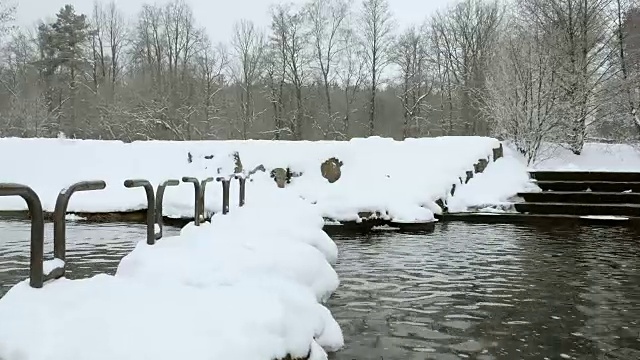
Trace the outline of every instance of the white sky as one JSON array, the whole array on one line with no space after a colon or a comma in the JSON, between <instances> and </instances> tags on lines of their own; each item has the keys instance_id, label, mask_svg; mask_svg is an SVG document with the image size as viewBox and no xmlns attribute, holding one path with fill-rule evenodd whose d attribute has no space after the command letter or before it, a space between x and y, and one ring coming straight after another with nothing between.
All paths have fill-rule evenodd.
<instances>
[{"instance_id":1,"label":"white sky","mask_svg":"<svg viewBox=\"0 0 640 360\"><path fill-rule=\"evenodd\" d=\"M269 25L268 10L270 4L281 2L274 0L186 0L192 7L198 25L205 26L213 42L226 42L230 39L234 22L243 18L255 21L260 26L265 27ZM52 18L64 4L73 4L78 13L91 14L94 0L15 0L18 4L17 17L18 25L27 26L31 25L42 19ZM453 0L389 0L390 6L396 20L400 27L404 27L412 23L419 23L436 10L444 7ZM118 7L133 19L143 4L147 3L151 4L155 3L164 4L166 0L116 0ZM354 0L354 6L360 6L362 0ZM307 0L289 0L294 3L303 3ZM104 0L105 3L110 1Z\"/></svg>"}]
</instances>

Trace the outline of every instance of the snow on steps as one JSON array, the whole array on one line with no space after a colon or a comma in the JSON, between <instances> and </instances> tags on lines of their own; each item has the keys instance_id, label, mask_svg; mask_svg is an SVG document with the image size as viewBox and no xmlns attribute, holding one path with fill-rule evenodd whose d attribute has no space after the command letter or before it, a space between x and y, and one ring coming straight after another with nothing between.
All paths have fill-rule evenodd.
<instances>
[{"instance_id":1,"label":"snow on steps","mask_svg":"<svg viewBox=\"0 0 640 360\"><path fill-rule=\"evenodd\" d=\"M321 231L322 219L311 206L286 191L268 199L264 197L226 215L215 215L211 224L185 227L179 237L163 238L153 247L142 241L121 261L115 276L101 274L90 278L73 280L65 278L50 281L41 289L30 288L27 279L15 285L0 301L0 360L136 360L140 359L171 360L182 358L194 360L217 359L251 360L296 359L327 360L326 351L336 351L345 343L339 326L322 302L338 285L337 275L330 265L337 260L337 246Z\"/></svg>"},{"instance_id":2,"label":"snow on steps","mask_svg":"<svg viewBox=\"0 0 640 360\"><path fill-rule=\"evenodd\" d=\"M77 181L99 179L107 182L107 188L103 191L75 194L69 205L69 211L88 218L87 213L105 213L128 212L144 209L146 205L145 193L124 188L121 184L126 178L145 178L156 184L167 179L191 176L202 179L219 174L233 173L236 166L233 155L239 152L244 169L252 169L262 164L267 171L256 173L251 183L247 185L247 203L265 193L279 190L269 173L276 168L287 168L302 175L293 179L286 187L316 206L324 217L344 221L358 221L362 212L379 213L391 220L403 223L432 221L434 213L441 211L434 201L447 198L453 183L458 182L478 159L487 159L500 144L498 140L486 137L443 137L412 139L401 141L385 138L372 137L341 141L198 141L186 142L154 141L126 143L115 141L102 141L51 139L28 139L0 138L0 153L13 155L0 158L0 168L11 168L11 172L3 175L2 181L22 183L31 186L41 197L45 211L52 211L59 190ZM167 216L179 218L193 216L193 187L186 184L166 190L164 211ZM334 156L343 163L340 180L331 183L321 175L321 164ZM221 186L210 185L207 189L205 201L207 213L219 212L221 208ZM26 210L20 199L3 198L0 202L0 210ZM231 209L238 205L237 193L232 188ZM189 153L193 162L187 162Z\"/></svg>"}]
</instances>

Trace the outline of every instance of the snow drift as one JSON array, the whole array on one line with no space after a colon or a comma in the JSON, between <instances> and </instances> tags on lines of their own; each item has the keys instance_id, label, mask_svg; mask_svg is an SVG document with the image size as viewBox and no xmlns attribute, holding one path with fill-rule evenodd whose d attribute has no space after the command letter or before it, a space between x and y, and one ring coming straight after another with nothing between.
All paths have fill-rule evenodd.
<instances>
[{"instance_id":1,"label":"snow drift","mask_svg":"<svg viewBox=\"0 0 640 360\"><path fill-rule=\"evenodd\" d=\"M322 302L338 287L338 278L331 265L337 258L336 244L321 231L322 217L312 207L285 189L274 202L265 197L227 215L216 215L211 223L196 227L191 224L184 228L180 236L164 238L152 247L142 240L121 262L115 276L101 274L87 279L61 279L50 281L41 289L30 288L27 279L15 285L0 301L0 360L136 360L140 359L171 360L182 358L198 359L273 360L290 355L295 358L327 359L326 351L337 351L344 343L340 327ZM295 217L297 221L291 222L287 217Z\"/></svg>"}]
</instances>

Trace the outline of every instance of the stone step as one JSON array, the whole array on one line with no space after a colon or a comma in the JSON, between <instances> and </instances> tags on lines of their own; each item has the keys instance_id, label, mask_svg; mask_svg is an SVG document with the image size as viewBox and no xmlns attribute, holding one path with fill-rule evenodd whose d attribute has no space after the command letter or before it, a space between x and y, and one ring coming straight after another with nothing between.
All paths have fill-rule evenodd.
<instances>
[{"instance_id":1,"label":"stone step","mask_svg":"<svg viewBox=\"0 0 640 360\"><path fill-rule=\"evenodd\" d=\"M579 203L575 204L559 203L516 203L515 207L518 212L533 214L561 214L581 216L595 215L598 216L619 216L640 217L640 204L591 204Z\"/></svg>"},{"instance_id":2,"label":"stone step","mask_svg":"<svg viewBox=\"0 0 640 360\"><path fill-rule=\"evenodd\" d=\"M545 191L543 192L519 193L518 196L522 197L526 202L539 203L572 203L595 204L640 204L640 193L603 192L593 192L581 191L577 192L553 191Z\"/></svg>"},{"instance_id":3,"label":"stone step","mask_svg":"<svg viewBox=\"0 0 640 360\"><path fill-rule=\"evenodd\" d=\"M582 181L605 182L640 182L640 172L610 172L588 171L532 171L528 174L534 179L541 181Z\"/></svg>"},{"instance_id":4,"label":"stone step","mask_svg":"<svg viewBox=\"0 0 640 360\"><path fill-rule=\"evenodd\" d=\"M577 192L590 190L594 192L616 192L620 193L631 190L631 191L640 193L640 182L619 182L597 181L536 181L535 183L543 190L559 191L564 192Z\"/></svg>"}]
</instances>

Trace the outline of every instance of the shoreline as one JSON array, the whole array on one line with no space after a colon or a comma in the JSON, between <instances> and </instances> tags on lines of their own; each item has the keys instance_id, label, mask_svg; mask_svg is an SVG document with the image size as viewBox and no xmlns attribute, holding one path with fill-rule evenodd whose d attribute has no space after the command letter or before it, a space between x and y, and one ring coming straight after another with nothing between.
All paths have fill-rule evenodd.
<instances>
[{"instance_id":1,"label":"shoreline","mask_svg":"<svg viewBox=\"0 0 640 360\"><path fill-rule=\"evenodd\" d=\"M396 231L410 233L426 233L434 231L436 224L459 222L487 224L538 224L547 225L551 224L572 225L595 225L629 226L634 227L640 226L640 218L630 217L583 216L573 215L548 215L526 214L514 212L457 212L436 215L434 220L421 222L407 223L400 223L378 218L365 218L360 221L338 221L326 218L323 230L330 234L339 234L364 233L374 231L382 227L386 227ZM95 213L73 212L67 213L67 223L74 222L89 224L146 224L146 209L123 212L105 212ZM0 221L26 221L31 219L28 210L20 211L10 211L0 210ZM164 216L162 225L177 228L181 228L193 221L193 217L176 218ZM45 223L53 223L53 212L44 212ZM210 221L211 217L207 216L204 221Z\"/></svg>"}]
</instances>

